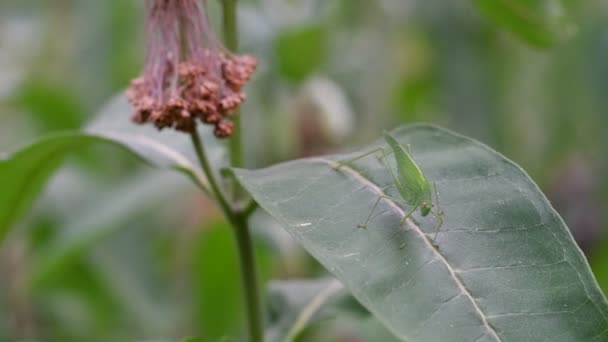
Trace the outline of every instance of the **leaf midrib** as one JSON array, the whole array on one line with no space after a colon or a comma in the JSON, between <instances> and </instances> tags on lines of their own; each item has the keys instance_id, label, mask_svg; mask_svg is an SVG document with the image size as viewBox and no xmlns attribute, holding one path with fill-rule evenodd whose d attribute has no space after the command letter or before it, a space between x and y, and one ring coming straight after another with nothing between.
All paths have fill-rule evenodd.
<instances>
[{"instance_id":1,"label":"leaf midrib","mask_svg":"<svg viewBox=\"0 0 608 342\"><path fill-rule=\"evenodd\" d=\"M447 268L452 278L463 295L470 301L486 329L498 342L502 342L495 330L487 320L487 316L479 306L474 298L464 284L457 275L453 267L433 244L421 228L410 219L405 222L421 237L425 244ZM381 188L355 169L347 165L339 164L332 160L318 158L317 160L328 165L333 169L340 169L350 174L354 179L363 185L367 186L380 196L386 195ZM393 201L386 198L382 199L403 216L406 215L405 211Z\"/></svg>"}]
</instances>

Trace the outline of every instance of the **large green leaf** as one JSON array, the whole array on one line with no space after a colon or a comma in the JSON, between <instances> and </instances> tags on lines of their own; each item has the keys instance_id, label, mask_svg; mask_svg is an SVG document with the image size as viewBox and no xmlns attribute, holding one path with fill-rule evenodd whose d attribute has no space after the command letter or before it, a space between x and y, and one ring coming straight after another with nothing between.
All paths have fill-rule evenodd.
<instances>
[{"instance_id":1,"label":"large green leaf","mask_svg":"<svg viewBox=\"0 0 608 342\"><path fill-rule=\"evenodd\" d=\"M154 166L179 170L196 182L201 188L206 189L206 180L197 166L189 135L167 130L160 132L152 127L135 125L129 119L132 110L123 94L113 100L98 114L93 122L84 131L66 132L45 137L27 146L0 160L0 242L14 221L27 210L48 179L62 162L65 156L85 146L93 144L104 144L113 145L131 152L136 156ZM214 139L205 139L211 135L205 130L203 136L209 157L215 165L219 164L224 152L219 143Z\"/></svg>"},{"instance_id":2,"label":"large green leaf","mask_svg":"<svg viewBox=\"0 0 608 342\"><path fill-rule=\"evenodd\" d=\"M563 37L572 31L572 23L568 23L567 10L563 0L474 0L480 10L488 17L497 23L503 26L515 34L533 44L540 46L548 46L558 41Z\"/></svg>"},{"instance_id":3,"label":"large green leaf","mask_svg":"<svg viewBox=\"0 0 608 342\"><path fill-rule=\"evenodd\" d=\"M584 257L561 219L538 188L522 169L485 145L436 127L418 125L400 128L393 132L401 144L410 144L413 157L430 180L436 183L445 222L435 242L431 240L437 223L430 216L423 218L416 213L402 228L399 223L407 209L389 200L382 201L378 211L387 210L364 229L357 227L367 216L373 204L391 182L390 174L377 158L369 157L355 162L355 166L335 169L336 161L347 156L303 159L256 171L235 170L236 176L262 207L272 215L316 258L342 282L360 302L399 338L410 341L604 341L608 339L608 306L591 273Z\"/></svg>"}]
</instances>

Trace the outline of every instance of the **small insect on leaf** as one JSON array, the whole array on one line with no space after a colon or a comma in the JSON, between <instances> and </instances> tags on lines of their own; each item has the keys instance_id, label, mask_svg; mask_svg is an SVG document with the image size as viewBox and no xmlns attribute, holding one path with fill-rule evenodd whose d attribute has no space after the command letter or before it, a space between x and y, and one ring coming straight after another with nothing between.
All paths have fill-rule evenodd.
<instances>
[{"instance_id":1,"label":"small insect on leaf","mask_svg":"<svg viewBox=\"0 0 608 342\"><path fill-rule=\"evenodd\" d=\"M437 230L432 240L436 240L440 228L443 223L443 219L441 211L433 208L438 206L438 196L435 185L431 184L417 164L403 146L388 132L384 132L384 137L392 152L387 153L383 148L379 148L350 159L338 163L338 168L351 163L362 158L378 152L382 153L381 159L387 170L391 173L393 184L399 194L400 198L391 197L386 195L379 196L373 207L364 224L357 225L359 227L366 228L370 221L381 214L374 215L380 201L384 199L396 202L413 208L400 220L402 225L418 208L422 217L433 214L438 221ZM394 155L395 166L393 167L386 159L390 154ZM435 194L435 204L433 204L433 191Z\"/></svg>"}]
</instances>

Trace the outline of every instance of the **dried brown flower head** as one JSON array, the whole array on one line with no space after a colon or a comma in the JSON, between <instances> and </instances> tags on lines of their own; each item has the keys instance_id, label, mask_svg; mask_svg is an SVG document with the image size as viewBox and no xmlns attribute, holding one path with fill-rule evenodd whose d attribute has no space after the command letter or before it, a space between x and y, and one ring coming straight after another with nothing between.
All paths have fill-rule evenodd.
<instances>
[{"instance_id":1,"label":"dried brown flower head","mask_svg":"<svg viewBox=\"0 0 608 342\"><path fill-rule=\"evenodd\" d=\"M141 124L151 121L158 129L171 128L185 132L192 132L198 120L215 126L214 132L217 137L227 137L232 134L233 124L229 119L236 111L246 97L242 90L243 86L248 82L257 65L256 59L248 55L238 56L227 51L212 31L204 7L200 7L197 0L146 0L146 43L147 51L143 75L133 80L128 91L129 100L135 108L134 121Z\"/></svg>"}]
</instances>

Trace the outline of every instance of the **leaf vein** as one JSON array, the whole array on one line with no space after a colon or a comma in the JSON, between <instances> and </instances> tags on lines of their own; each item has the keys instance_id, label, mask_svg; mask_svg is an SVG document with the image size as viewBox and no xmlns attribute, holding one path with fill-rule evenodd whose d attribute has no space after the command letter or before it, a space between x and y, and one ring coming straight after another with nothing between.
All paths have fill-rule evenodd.
<instances>
[{"instance_id":1,"label":"leaf vein","mask_svg":"<svg viewBox=\"0 0 608 342\"><path fill-rule=\"evenodd\" d=\"M563 259L556 262L544 264L523 264L507 265L501 266L479 267L474 267L460 270L456 270L457 273L464 273L472 271L496 270L501 269L521 268L528 267L546 267L553 266L564 263L568 263L569 264L567 260Z\"/></svg>"}]
</instances>

